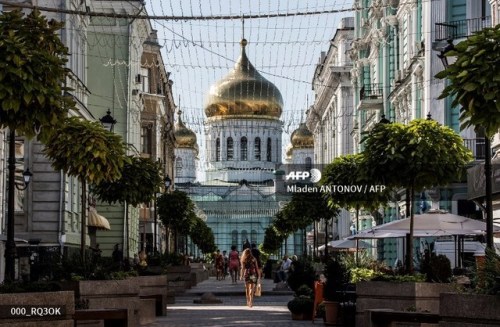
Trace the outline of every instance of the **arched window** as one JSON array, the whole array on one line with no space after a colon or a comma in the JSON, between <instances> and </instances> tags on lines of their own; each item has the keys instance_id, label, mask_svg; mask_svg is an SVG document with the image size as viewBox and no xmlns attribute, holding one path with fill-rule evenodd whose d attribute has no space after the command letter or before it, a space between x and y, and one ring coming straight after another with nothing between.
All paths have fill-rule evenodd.
<instances>
[{"instance_id":1,"label":"arched window","mask_svg":"<svg viewBox=\"0 0 500 327\"><path fill-rule=\"evenodd\" d=\"M240 156L241 160L248 160L248 150L247 148L248 142L246 137L242 137L240 141L241 145L240 152Z\"/></svg>"},{"instance_id":2,"label":"arched window","mask_svg":"<svg viewBox=\"0 0 500 327\"><path fill-rule=\"evenodd\" d=\"M251 230L251 242L258 244L256 243L258 243L257 236L257 231L255 230Z\"/></svg>"},{"instance_id":3,"label":"arched window","mask_svg":"<svg viewBox=\"0 0 500 327\"><path fill-rule=\"evenodd\" d=\"M183 166L182 159L183 158L179 157L177 158L176 159L176 175L179 176L181 175L181 173Z\"/></svg>"},{"instance_id":4,"label":"arched window","mask_svg":"<svg viewBox=\"0 0 500 327\"><path fill-rule=\"evenodd\" d=\"M238 232L237 230L233 230L231 234L231 245L234 245L238 247L239 246L238 237Z\"/></svg>"},{"instance_id":5,"label":"arched window","mask_svg":"<svg viewBox=\"0 0 500 327\"><path fill-rule=\"evenodd\" d=\"M232 137L228 137L230 138L227 138L227 152L226 150L227 156L227 160L233 160L234 158L234 146Z\"/></svg>"},{"instance_id":6,"label":"arched window","mask_svg":"<svg viewBox=\"0 0 500 327\"><path fill-rule=\"evenodd\" d=\"M257 137L256 139L255 137L254 152L254 156L255 160L261 160L261 141L259 137Z\"/></svg>"},{"instance_id":7,"label":"arched window","mask_svg":"<svg viewBox=\"0 0 500 327\"><path fill-rule=\"evenodd\" d=\"M306 171L310 171L312 167L312 159L310 157L306 157L305 160L305 169Z\"/></svg>"},{"instance_id":8,"label":"arched window","mask_svg":"<svg viewBox=\"0 0 500 327\"><path fill-rule=\"evenodd\" d=\"M216 161L220 161L220 138L217 138L216 141L216 146L215 144L216 152Z\"/></svg>"},{"instance_id":9,"label":"arched window","mask_svg":"<svg viewBox=\"0 0 500 327\"><path fill-rule=\"evenodd\" d=\"M268 138L267 141L266 158L267 161L270 162L272 161L272 143L271 138Z\"/></svg>"},{"instance_id":10,"label":"arched window","mask_svg":"<svg viewBox=\"0 0 500 327\"><path fill-rule=\"evenodd\" d=\"M248 238L248 232L246 230L242 230L241 233L241 243L239 244L243 245Z\"/></svg>"}]
</instances>

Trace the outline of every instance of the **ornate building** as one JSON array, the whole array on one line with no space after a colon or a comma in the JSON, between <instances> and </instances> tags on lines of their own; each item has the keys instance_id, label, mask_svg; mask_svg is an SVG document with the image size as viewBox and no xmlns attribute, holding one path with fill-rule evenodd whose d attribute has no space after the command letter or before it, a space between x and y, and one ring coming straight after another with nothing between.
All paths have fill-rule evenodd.
<instances>
[{"instance_id":1,"label":"ornate building","mask_svg":"<svg viewBox=\"0 0 500 327\"><path fill-rule=\"evenodd\" d=\"M186 166L186 152L194 150L193 137L186 137L186 147L178 147L178 159L182 159L182 166L176 172L176 189L187 192L195 202L209 226L213 230L217 247L221 250L229 250L233 244L240 248L247 239L251 242L262 243L265 229L271 222L275 213L279 210L280 202L286 200L287 196L276 192L274 172L281 166L281 151L282 123L280 119L283 107L282 95L276 86L262 76L249 61L246 52L247 42L244 38L241 42L241 53L232 71L225 77L212 86L209 91L205 107L207 119L205 130L206 152L206 181L194 183L189 179L178 178L189 175ZM288 248L283 250L288 253L297 253L302 250L300 236L293 235L287 242Z\"/></svg>"}]
</instances>

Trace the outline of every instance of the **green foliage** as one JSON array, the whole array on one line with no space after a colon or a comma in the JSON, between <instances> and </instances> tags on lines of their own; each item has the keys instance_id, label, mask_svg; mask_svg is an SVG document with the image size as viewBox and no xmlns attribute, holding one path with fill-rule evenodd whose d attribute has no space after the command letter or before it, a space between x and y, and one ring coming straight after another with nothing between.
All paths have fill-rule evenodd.
<instances>
[{"instance_id":1,"label":"green foliage","mask_svg":"<svg viewBox=\"0 0 500 327\"><path fill-rule=\"evenodd\" d=\"M423 274L416 273L412 275L382 275L374 277L372 280L377 281L387 281L399 283L406 282L425 282L426 280L426 276L427 275Z\"/></svg>"},{"instance_id":2,"label":"green foliage","mask_svg":"<svg viewBox=\"0 0 500 327\"><path fill-rule=\"evenodd\" d=\"M287 306L291 313L296 314L308 313L312 313L314 305L314 300L307 296L298 296L296 297L295 297L287 303Z\"/></svg>"},{"instance_id":3,"label":"green foliage","mask_svg":"<svg viewBox=\"0 0 500 327\"><path fill-rule=\"evenodd\" d=\"M471 152L464 145L460 136L449 127L441 125L436 121L432 120L416 119L405 125L397 123L385 124L377 124L364 140L365 144L363 167L364 174L376 183L380 183L396 187L413 188L417 191L425 187L441 186L458 180L465 172L466 166L472 159Z\"/></svg>"},{"instance_id":4,"label":"green foliage","mask_svg":"<svg viewBox=\"0 0 500 327\"><path fill-rule=\"evenodd\" d=\"M369 186L376 184L371 178L367 178L363 173L362 168L363 158L363 154L351 154L335 158L331 163L326 166L322 173L321 185L354 185ZM364 208L368 210L375 210L381 205L387 202L389 197L389 187L383 192L347 192L343 193L337 192L327 193L329 206L336 206L344 208L351 208L355 209Z\"/></svg>"},{"instance_id":5,"label":"green foliage","mask_svg":"<svg viewBox=\"0 0 500 327\"><path fill-rule=\"evenodd\" d=\"M75 176L82 180L92 183L98 184L104 181L112 181L120 178L124 164L130 162L126 154L127 147L120 136L106 130L97 122L91 122L76 117L72 117L67 119L64 125L49 137L44 152L52 161L53 168L57 170L62 170L71 176Z\"/></svg>"},{"instance_id":6,"label":"green foliage","mask_svg":"<svg viewBox=\"0 0 500 327\"><path fill-rule=\"evenodd\" d=\"M262 245L262 249L267 253L277 253L282 243L285 239L286 237L278 232L278 230L276 226L272 223L265 230L264 236L264 240ZM278 212L275 217L277 220L276 216L280 215L280 212Z\"/></svg>"},{"instance_id":7,"label":"green foliage","mask_svg":"<svg viewBox=\"0 0 500 327\"><path fill-rule=\"evenodd\" d=\"M487 248L485 255L485 263L483 268L478 268L476 274L476 292L483 294L496 295L500 295L500 256L496 254L494 250Z\"/></svg>"},{"instance_id":8,"label":"green foliage","mask_svg":"<svg viewBox=\"0 0 500 327\"><path fill-rule=\"evenodd\" d=\"M191 218L195 217L195 208L194 204L187 194L187 193L177 190L170 193L165 193L158 197L157 201L158 213L161 220L164 225L177 231L183 231L187 233L189 231L191 224Z\"/></svg>"},{"instance_id":9,"label":"green foliage","mask_svg":"<svg viewBox=\"0 0 500 327\"><path fill-rule=\"evenodd\" d=\"M315 278L316 273L314 268L311 263L311 261L306 258L301 258L298 260L292 261L289 272L288 276L287 283L291 290L295 292L302 286L305 285L310 288L314 288L314 284Z\"/></svg>"},{"instance_id":10,"label":"green foliage","mask_svg":"<svg viewBox=\"0 0 500 327\"><path fill-rule=\"evenodd\" d=\"M421 266L421 270L426 276L428 282L449 283L453 275L450 260L444 255L437 255L433 252L428 259L423 259Z\"/></svg>"},{"instance_id":11,"label":"green foliage","mask_svg":"<svg viewBox=\"0 0 500 327\"><path fill-rule=\"evenodd\" d=\"M372 269L366 268L357 267L350 270L349 269L350 275L350 283L356 283L362 281L367 281L383 274Z\"/></svg>"},{"instance_id":12,"label":"green foliage","mask_svg":"<svg viewBox=\"0 0 500 327\"><path fill-rule=\"evenodd\" d=\"M128 156L128 160L121 169L121 176L118 180L112 181L104 181L92 187L92 192L101 200L109 203L122 202L126 202L132 206L136 206L142 203L147 203L153 199L155 194L159 191L162 184L161 171L161 167L160 163L147 158Z\"/></svg>"},{"instance_id":13,"label":"green foliage","mask_svg":"<svg viewBox=\"0 0 500 327\"><path fill-rule=\"evenodd\" d=\"M211 229L205 222L198 217L194 217L193 223L190 230L189 234L193 243L198 247L203 254L207 254L216 251L215 238Z\"/></svg>"},{"instance_id":14,"label":"green foliage","mask_svg":"<svg viewBox=\"0 0 500 327\"><path fill-rule=\"evenodd\" d=\"M339 258L335 257L331 257L326 264L324 274L327 279L324 290L324 294L325 300L331 301L340 302L341 298L340 292L343 290L344 286L349 280L349 274L345 267L342 263Z\"/></svg>"},{"instance_id":15,"label":"green foliage","mask_svg":"<svg viewBox=\"0 0 500 327\"><path fill-rule=\"evenodd\" d=\"M297 296L306 296L312 298L314 297L314 292L312 288L305 284L303 284L296 289L295 294Z\"/></svg>"},{"instance_id":16,"label":"green foliage","mask_svg":"<svg viewBox=\"0 0 500 327\"><path fill-rule=\"evenodd\" d=\"M26 16L20 11L1 12L0 19L0 129L7 127L16 131L28 137L34 137L36 128L42 127L40 136L43 140L60 125L70 109L74 109L74 102L70 96L65 95L65 91L71 90L63 86L71 70L66 68L68 50L60 40L58 31L62 28L63 24L54 20L49 21L36 9Z\"/></svg>"},{"instance_id":17,"label":"green foliage","mask_svg":"<svg viewBox=\"0 0 500 327\"><path fill-rule=\"evenodd\" d=\"M452 106L461 106L461 114L462 128L470 126L484 126L487 136L492 137L500 127L500 91L500 68L498 57L500 50L500 24L492 28L484 28L455 46L454 51L450 51L445 55L456 57L456 61L447 68L436 75L437 78L449 80L448 86L443 91L440 98L453 97Z\"/></svg>"}]
</instances>

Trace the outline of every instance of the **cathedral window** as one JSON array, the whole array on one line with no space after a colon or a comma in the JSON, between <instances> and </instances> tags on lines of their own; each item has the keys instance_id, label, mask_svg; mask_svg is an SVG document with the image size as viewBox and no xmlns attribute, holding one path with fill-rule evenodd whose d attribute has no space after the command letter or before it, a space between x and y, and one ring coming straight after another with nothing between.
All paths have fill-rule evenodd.
<instances>
[{"instance_id":1,"label":"cathedral window","mask_svg":"<svg viewBox=\"0 0 500 327\"><path fill-rule=\"evenodd\" d=\"M246 230L242 230L241 233L241 244L243 244L247 241L245 240L248 240L248 232Z\"/></svg>"},{"instance_id":2,"label":"cathedral window","mask_svg":"<svg viewBox=\"0 0 500 327\"><path fill-rule=\"evenodd\" d=\"M241 160L248 160L248 150L247 148L248 142L246 137L242 137L240 142L241 144L240 153L241 151L240 156Z\"/></svg>"},{"instance_id":3,"label":"cathedral window","mask_svg":"<svg viewBox=\"0 0 500 327\"><path fill-rule=\"evenodd\" d=\"M228 137L230 138L227 138L227 160L233 160L234 158L234 146L232 137Z\"/></svg>"},{"instance_id":4,"label":"cathedral window","mask_svg":"<svg viewBox=\"0 0 500 327\"><path fill-rule=\"evenodd\" d=\"M176 175L179 176L181 175L181 172L183 167L182 158L180 157L179 156L176 160Z\"/></svg>"},{"instance_id":5,"label":"cathedral window","mask_svg":"<svg viewBox=\"0 0 500 327\"><path fill-rule=\"evenodd\" d=\"M257 137L256 139L255 137L254 152L254 156L255 160L261 160L261 141L259 137Z\"/></svg>"},{"instance_id":6,"label":"cathedral window","mask_svg":"<svg viewBox=\"0 0 500 327\"><path fill-rule=\"evenodd\" d=\"M273 161L272 160L272 143L271 138L269 138L267 139L267 143L266 160L269 162Z\"/></svg>"},{"instance_id":7,"label":"cathedral window","mask_svg":"<svg viewBox=\"0 0 500 327\"><path fill-rule=\"evenodd\" d=\"M216 161L220 161L220 138L217 138L216 141L216 147L215 145L216 151Z\"/></svg>"}]
</instances>

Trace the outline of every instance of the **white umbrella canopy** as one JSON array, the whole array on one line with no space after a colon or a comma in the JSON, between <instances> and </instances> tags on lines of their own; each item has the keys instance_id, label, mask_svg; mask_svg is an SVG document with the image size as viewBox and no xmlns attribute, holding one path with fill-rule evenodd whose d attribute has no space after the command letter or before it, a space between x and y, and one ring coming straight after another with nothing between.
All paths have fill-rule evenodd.
<instances>
[{"instance_id":1,"label":"white umbrella canopy","mask_svg":"<svg viewBox=\"0 0 500 327\"><path fill-rule=\"evenodd\" d=\"M434 210L427 213L414 216L414 237L433 237L459 235L473 235L484 234L486 227L486 223L482 221L456 215L439 210ZM410 218L406 218L373 227L373 228L361 231L357 234L348 238L350 239L360 239L402 237L406 236L410 229ZM500 228L494 226L494 232L500 232Z\"/></svg>"},{"instance_id":2,"label":"white umbrella canopy","mask_svg":"<svg viewBox=\"0 0 500 327\"><path fill-rule=\"evenodd\" d=\"M352 239L342 239L344 240L340 240L330 241L327 246L333 249L356 249L356 241ZM358 244L358 248L367 249L365 248L370 248L372 247L369 243L361 241L359 241ZM323 245L319 247L318 248L319 251L323 251L325 249L325 245Z\"/></svg>"}]
</instances>

